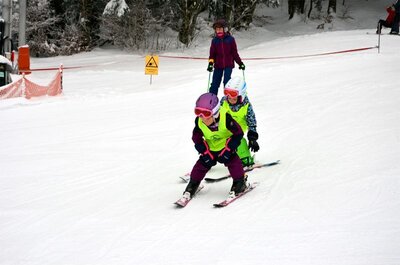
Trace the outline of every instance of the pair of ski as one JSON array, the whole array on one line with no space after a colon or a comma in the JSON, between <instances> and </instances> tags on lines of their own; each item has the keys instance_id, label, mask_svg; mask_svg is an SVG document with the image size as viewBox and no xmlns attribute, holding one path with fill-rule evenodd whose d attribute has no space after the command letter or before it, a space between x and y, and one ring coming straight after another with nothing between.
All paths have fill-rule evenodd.
<instances>
[{"instance_id":1,"label":"pair of ski","mask_svg":"<svg viewBox=\"0 0 400 265\"><path fill-rule=\"evenodd\" d=\"M221 208L227 206L236 200L249 192L255 188L259 183L257 182L252 182L254 183L249 183L245 191L237 195L232 191L231 191L226 199L218 203L213 204L213 206L217 208ZM175 205L180 208L184 207L189 203L192 198L191 198L189 193L185 191L185 194L179 200L175 202ZM200 185L196 192L194 196L201 190L204 188L204 185Z\"/></svg>"},{"instance_id":2,"label":"pair of ski","mask_svg":"<svg viewBox=\"0 0 400 265\"><path fill-rule=\"evenodd\" d=\"M249 183L245 191L237 195L234 194L234 192L230 192L227 198L224 200L218 203L213 204L213 206L219 208L224 207L228 205L249 192L255 188L260 183L256 182L252 182L254 183ZM175 205L180 208L184 207L189 203L192 198L188 192L186 192L179 200L175 202ZM276 165L280 163L280 160L278 160L273 162L264 164L256 164L251 167L245 169L245 173L246 172L252 171L252 170L257 168L268 167ZM217 182L231 177L229 174L222 177L214 179L215 178L205 178L206 181L211 182ZM200 184L193 197L204 188L204 184ZM181 177L184 181L189 181L187 180L186 180Z\"/></svg>"},{"instance_id":3,"label":"pair of ski","mask_svg":"<svg viewBox=\"0 0 400 265\"><path fill-rule=\"evenodd\" d=\"M244 172L246 173L258 168L268 167L276 165L280 163L280 160L278 160L273 162L262 164L257 163L251 166L244 168ZM227 174L227 175L217 178L210 178L206 177L204 180L207 182L218 182L227 179L231 177L230 174ZM180 177L183 181L188 182L189 182L190 178L190 173L188 173L183 176Z\"/></svg>"}]
</instances>

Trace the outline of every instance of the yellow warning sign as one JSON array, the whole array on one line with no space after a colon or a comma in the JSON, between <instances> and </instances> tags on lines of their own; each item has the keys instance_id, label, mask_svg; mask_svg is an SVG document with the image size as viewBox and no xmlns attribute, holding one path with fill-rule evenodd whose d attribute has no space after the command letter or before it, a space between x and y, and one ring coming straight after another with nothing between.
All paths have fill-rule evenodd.
<instances>
[{"instance_id":1,"label":"yellow warning sign","mask_svg":"<svg viewBox=\"0 0 400 265\"><path fill-rule=\"evenodd\" d=\"M145 59L145 75L158 75L158 69L159 61L159 57L155 55L147 55Z\"/></svg>"}]
</instances>

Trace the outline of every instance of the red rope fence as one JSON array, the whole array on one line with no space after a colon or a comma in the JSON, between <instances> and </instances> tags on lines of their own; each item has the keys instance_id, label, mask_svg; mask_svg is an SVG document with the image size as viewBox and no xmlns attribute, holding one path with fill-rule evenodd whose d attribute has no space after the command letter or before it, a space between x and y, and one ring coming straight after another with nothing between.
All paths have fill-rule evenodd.
<instances>
[{"instance_id":1,"label":"red rope fence","mask_svg":"<svg viewBox=\"0 0 400 265\"><path fill-rule=\"evenodd\" d=\"M345 53L356 52L373 49L378 48L378 46L373 46L375 47L368 47L360 48L345 50L330 52L321 53L315 54L302 55L292 56L288 56L270 57L266 57L246 58L242 58L244 61L249 60L269 60L284 59L303 58L321 56L331 55ZM165 58L181 59L196 60L208 60L208 58L204 57L200 57L180 56L175 56L161 55L158 57Z\"/></svg>"}]
</instances>

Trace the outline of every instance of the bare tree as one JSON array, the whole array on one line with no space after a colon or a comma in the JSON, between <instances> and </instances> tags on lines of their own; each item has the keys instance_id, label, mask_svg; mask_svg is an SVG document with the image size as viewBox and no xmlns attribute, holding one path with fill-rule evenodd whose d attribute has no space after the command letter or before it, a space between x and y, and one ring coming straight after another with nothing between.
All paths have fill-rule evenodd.
<instances>
[{"instance_id":1,"label":"bare tree","mask_svg":"<svg viewBox=\"0 0 400 265\"><path fill-rule=\"evenodd\" d=\"M262 0L223 0L219 1L210 1L208 8L209 8L209 18L213 17L214 19L223 18L228 22L228 28L234 28L238 30L243 28L247 28L253 20L254 12L256 8L257 4L263 2ZM276 2L267 1L267 3L272 5L276 4Z\"/></svg>"},{"instance_id":2,"label":"bare tree","mask_svg":"<svg viewBox=\"0 0 400 265\"><path fill-rule=\"evenodd\" d=\"M195 35L195 30L196 22L197 18L201 11L203 11L206 6L206 0L177 0L178 8L178 12L180 15L182 23L181 23L179 31L179 36L178 34L179 41L188 46L193 39Z\"/></svg>"},{"instance_id":3,"label":"bare tree","mask_svg":"<svg viewBox=\"0 0 400 265\"><path fill-rule=\"evenodd\" d=\"M304 14L304 10L305 0L288 0L288 7L289 19L292 19L296 13L299 14Z\"/></svg>"},{"instance_id":4,"label":"bare tree","mask_svg":"<svg viewBox=\"0 0 400 265\"><path fill-rule=\"evenodd\" d=\"M252 22L254 13L256 6L259 2L259 0L235 0L233 6L233 21L230 21L231 26L239 31L242 28L248 28L249 24Z\"/></svg>"},{"instance_id":5,"label":"bare tree","mask_svg":"<svg viewBox=\"0 0 400 265\"><path fill-rule=\"evenodd\" d=\"M325 0L310 0L310 4L309 9L307 16L309 18L314 18L318 19L321 18L322 6L322 2Z\"/></svg>"},{"instance_id":6,"label":"bare tree","mask_svg":"<svg viewBox=\"0 0 400 265\"><path fill-rule=\"evenodd\" d=\"M329 0L328 6L328 10L327 12L328 14L335 13L336 13L336 0Z\"/></svg>"}]
</instances>

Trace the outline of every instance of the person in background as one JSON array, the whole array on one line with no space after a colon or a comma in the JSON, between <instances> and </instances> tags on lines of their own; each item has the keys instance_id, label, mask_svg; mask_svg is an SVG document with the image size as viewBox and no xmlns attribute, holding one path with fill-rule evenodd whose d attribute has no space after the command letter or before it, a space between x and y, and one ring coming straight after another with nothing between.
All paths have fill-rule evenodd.
<instances>
[{"instance_id":1,"label":"person in background","mask_svg":"<svg viewBox=\"0 0 400 265\"><path fill-rule=\"evenodd\" d=\"M377 26L377 30L376 32L377 34L381 34L381 30L383 26L387 28L391 28L393 25L394 19L396 15L396 14L395 10L394 5L392 5L386 8L387 13L388 11L388 15L386 19L387 20L380 19Z\"/></svg>"},{"instance_id":2,"label":"person in background","mask_svg":"<svg viewBox=\"0 0 400 265\"><path fill-rule=\"evenodd\" d=\"M237 48L236 42L234 38L229 32L224 30L228 27L227 26L225 20L219 18L213 25L215 32L215 36L212 40L210 48L209 61L207 71L212 72L214 67L214 72L211 85L208 91L218 96L218 90L220 86L223 76L223 81L224 87L229 80L230 80L233 69L235 66L234 61L238 64L240 70L245 70L245 66L240 57L238 53Z\"/></svg>"},{"instance_id":3,"label":"person in background","mask_svg":"<svg viewBox=\"0 0 400 265\"><path fill-rule=\"evenodd\" d=\"M396 15L395 15L390 34L399 34L399 30L400 14L400 0L397 0L397 1L394 5Z\"/></svg>"},{"instance_id":4,"label":"person in background","mask_svg":"<svg viewBox=\"0 0 400 265\"><path fill-rule=\"evenodd\" d=\"M212 93L205 93L200 96L196 102L195 111L196 116L195 123L195 127L192 134L192 139L195 145L195 149L199 152L200 155L191 172L190 176L190 180L186 187L182 198L189 200L194 196L201 182L209 170L219 162L225 165L228 169L233 181L230 194L237 195L244 191L247 186L247 181L241 161L236 153L236 150L240 143L243 136L243 132L239 124L233 119L231 115L220 109L220 104L217 96Z\"/></svg>"},{"instance_id":5,"label":"person in background","mask_svg":"<svg viewBox=\"0 0 400 265\"><path fill-rule=\"evenodd\" d=\"M241 142L237 150L238 155L241 160L244 167L251 167L254 163L254 159L251 155L250 150L256 153L259 149L258 138L258 134L256 129L257 123L254 111L247 95L247 87L246 83L242 77L236 76L229 80L224 89L224 96L221 100L221 109L225 111L231 115L235 121L237 121L241 127L244 133L247 131L248 145L245 138L242 138Z\"/></svg>"}]
</instances>

